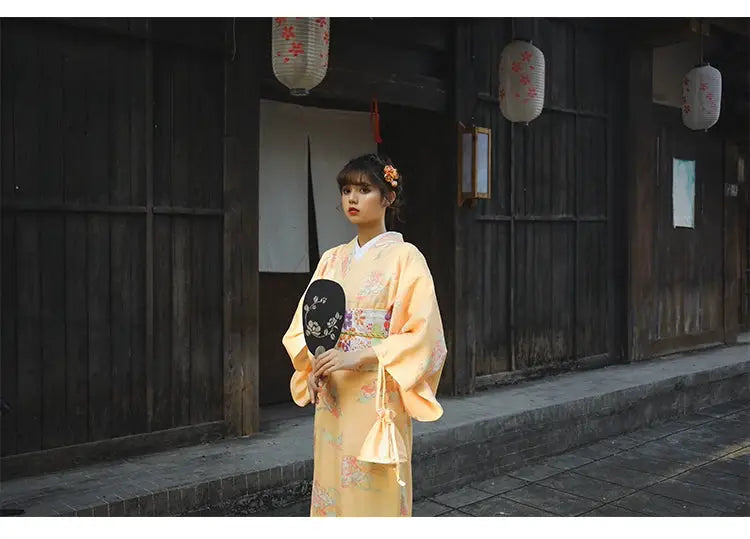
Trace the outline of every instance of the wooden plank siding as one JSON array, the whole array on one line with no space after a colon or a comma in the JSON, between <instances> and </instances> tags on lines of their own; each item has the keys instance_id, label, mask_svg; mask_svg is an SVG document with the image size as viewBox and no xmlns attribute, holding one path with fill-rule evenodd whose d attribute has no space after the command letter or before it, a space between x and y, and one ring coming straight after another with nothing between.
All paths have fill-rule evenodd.
<instances>
[{"instance_id":1,"label":"wooden plank siding","mask_svg":"<svg viewBox=\"0 0 750 539\"><path fill-rule=\"evenodd\" d=\"M458 23L456 62L456 86L457 120L493 128L492 198L458 210L456 217L456 320L461 320L462 332L456 331L456 355L466 357L465 365L456 368L456 388L459 393L502 380L509 371L533 371L559 367L590 357L606 357L616 362L612 309L614 286L611 205L614 162L621 157L612 150L614 127L610 102L623 90L611 82L614 72L609 63L620 54L604 28L555 19L471 20ZM508 123L499 111L497 69L502 48L514 36L530 36L546 55L545 111L528 126Z\"/></svg>"},{"instance_id":2,"label":"wooden plank siding","mask_svg":"<svg viewBox=\"0 0 750 539\"><path fill-rule=\"evenodd\" d=\"M130 20L119 36L99 27L23 19L2 21L2 235L3 274L2 279L2 393L14 409L3 421L2 457L224 421L224 99L225 87L223 45L227 21L217 19L201 25L201 35L215 35L220 52L185 47L163 40L149 40L148 35L178 33L185 23L161 18L151 28L146 22ZM141 32L145 39L128 37L128 32ZM243 294L242 309L252 300Z\"/></svg>"},{"instance_id":3,"label":"wooden plank siding","mask_svg":"<svg viewBox=\"0 0 750 539\"><path fill-rule=\"evenodd\" d=\"M154 152L153 203L156 208L183 208L187 210L217 210L203 215L158 213L154 218L154 294L154 327L155 345L164 355L155 357L155 378L159 385L153 387L154 393L167 397L153 420L163 428L198 424L223 418L223 306L216 300L222 297L223 284L222 269L223 235L222 231L224 95L223 63L215 55L190 51L170 43L154 44ZM152 33L171 36L184 21L158 20L153 21ZM223 28L212 23L204 32L223 35ZM171 369L157 364L168 359Z\"/></svg>"}]
</instances>

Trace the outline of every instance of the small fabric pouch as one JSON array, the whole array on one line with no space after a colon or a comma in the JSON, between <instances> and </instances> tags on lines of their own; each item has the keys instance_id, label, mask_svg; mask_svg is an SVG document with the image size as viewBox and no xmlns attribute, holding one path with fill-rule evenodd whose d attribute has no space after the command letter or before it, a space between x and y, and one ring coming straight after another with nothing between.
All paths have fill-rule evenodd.
<instances>
[{"instance_id":1,"label":"small fabric pouch","mask_svg":"<svg viewBox=\"0 0 750 539\"><path fill-rule=\"evenodd\" d=\"M367 435L361 448L358 460L366 462L396 466L396 477L399 485L404 486L405 482L400 479L400 463L406 462L407 458L406 446L403 438L394 421L395 412L387 407L386 398L386 391L385 368L379 361L377 380L377 419Z\"/></svg>"}]
</instances>

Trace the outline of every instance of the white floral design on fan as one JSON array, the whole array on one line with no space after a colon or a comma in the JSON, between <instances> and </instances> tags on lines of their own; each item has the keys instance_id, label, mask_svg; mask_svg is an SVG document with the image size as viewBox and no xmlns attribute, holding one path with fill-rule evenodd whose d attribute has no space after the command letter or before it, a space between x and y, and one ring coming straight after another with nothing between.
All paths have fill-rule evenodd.
<instances>
[{"instance_id":1,"label":"white floral design on fan","mask_svg":"<svg viewBox=\"0 0 750 539\"><path fill-rule=\"evenodd\" d=\"M324 304L328 301L326 297L318 298L318 296L313 296L313 305L304 305L304 310L305 334L308 336L312 335L313 337L318 338L330 337L331 340L336 340L335 334L334 330L338 329L338 324L343 318L342 314L337 311L328 321L326 329L321 332L321 327L315 320L306 320L311 311L315 310L319 304Z\"/></svg>"}]
</instances>

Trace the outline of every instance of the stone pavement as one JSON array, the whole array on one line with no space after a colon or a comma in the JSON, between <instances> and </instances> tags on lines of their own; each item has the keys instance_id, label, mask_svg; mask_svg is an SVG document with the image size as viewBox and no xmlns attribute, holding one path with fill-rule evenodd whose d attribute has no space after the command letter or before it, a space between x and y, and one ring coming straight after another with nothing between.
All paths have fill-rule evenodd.
<instances>
[{"instance_id":1,"label":"stone pavement","mask_svg":"<svg viewBox=\"0 0 750 539\"><path fill-rule=\"evenodd\" d=\"M478 483L417 501L414 506L414 516L482 516L750 516L750 400L711 406L689 416L600 441ZM307 516L310 502L304 501L293 506L260 514L256 516Z\"/></svg>"}]
</instances>

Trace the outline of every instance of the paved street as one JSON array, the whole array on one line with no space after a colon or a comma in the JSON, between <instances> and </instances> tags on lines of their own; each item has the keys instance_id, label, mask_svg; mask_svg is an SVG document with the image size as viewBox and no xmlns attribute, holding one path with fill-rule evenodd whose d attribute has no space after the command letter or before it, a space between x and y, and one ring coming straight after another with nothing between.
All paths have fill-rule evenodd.
<instances>
[{"instance_id":1,"label":"paved street","mask_svg":"<svg viewBox=\"0 0 750 539\"><path fill-rule=\"evenodd\" d=\"M750 402L718 405L679 420L608 439L542 461L536 464L453 491L414 502L414 516L737 516L750 516ZM306 501L293 506L257 516L306 516L309 506Z\"/></svg>"}]
</instances>

